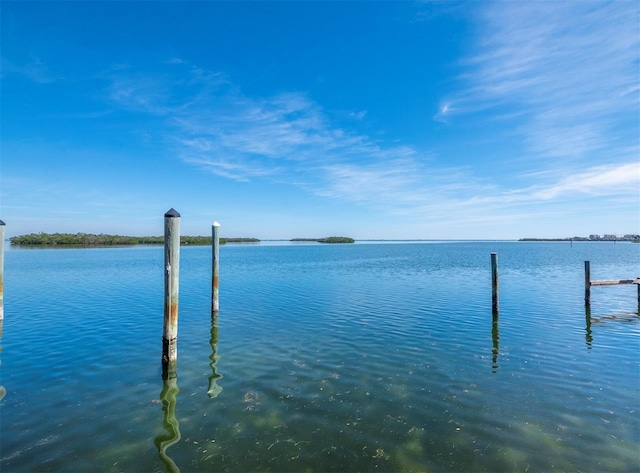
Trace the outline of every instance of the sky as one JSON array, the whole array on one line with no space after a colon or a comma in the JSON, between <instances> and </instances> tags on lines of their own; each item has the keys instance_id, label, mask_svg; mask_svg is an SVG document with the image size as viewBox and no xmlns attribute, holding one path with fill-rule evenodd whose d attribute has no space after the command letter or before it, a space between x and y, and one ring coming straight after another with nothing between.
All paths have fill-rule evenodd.
<instances>
[{"instance_id":1,"label":"sky","mask_svg":"<svg viewBox=\"0 0 640 473\"><path fill-rule=\"evenodd\" d=\"M7 237L35 232L75 232L132 235L163 235L163 214L173 207L180 213L182 235L210 235L213 221L221 222L220 236L277 239L347 236L357 239L516 239L640 233L640 4L636 1L347 1L43 2L1 0L0 5L0 214Z\"/></svg>"}]
</instances>

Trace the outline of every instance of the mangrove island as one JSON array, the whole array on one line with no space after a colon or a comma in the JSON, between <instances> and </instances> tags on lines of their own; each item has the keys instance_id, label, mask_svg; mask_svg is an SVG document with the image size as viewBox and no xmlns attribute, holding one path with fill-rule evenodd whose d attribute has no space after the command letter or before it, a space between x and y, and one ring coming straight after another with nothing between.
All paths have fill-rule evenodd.
<instances>
[{"instance_id":1,"label":"mangrove island","mask_svg":"<svg viewBox=\"0 0 640 473\"><path fill-rule=\"evenodd\" d=\"M308 242L329 243L353 243L356 241L353 239L348 237L344 237L332 236L333 237L317 238L296 238L289 240L292 242Z\"/></svg>"},{"instance_id":2,"label":"mangrove island","mask_svg":"<svg viewBox=\"0 0 640 473\"><path fill-rule=\"evenodd\" d=\"M164 236L147 236L143 237L115 235L82 233L32 233L27 235L15 236L9 239L12 245L21 246L118 246L141 245L160 245L164 244ZM212 245L212 236L181 236L180 241L181 245ZM261 241L256 238L219 238L219 244L232 243L256 243Z\"/></svg>"}]
</instances>

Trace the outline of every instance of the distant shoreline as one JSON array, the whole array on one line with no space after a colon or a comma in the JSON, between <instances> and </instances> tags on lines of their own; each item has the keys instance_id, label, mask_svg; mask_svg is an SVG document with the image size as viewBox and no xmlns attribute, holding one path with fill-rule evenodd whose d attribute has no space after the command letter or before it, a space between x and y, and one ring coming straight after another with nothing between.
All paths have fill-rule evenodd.
<instances>
[{"instance_id":1,"label":"distant shoreline","mask_svg":"<svg viewBox=\"0 0 640 473\"><path fill-rule=\"evenodd\" d=\"M517 241L522 242L559 242L563 241L570 242L628 242L640 243L640 238L630 238L626 237L616 238L601 238L595 239L583 237L570 237L566 238L522 238Z\"/></svg>"},{"instance_id":2,"label":"distant shoreline","mask_svg":"<svg viewBox=\"0 0 640 473\"><path fill-rule=\"evenodd\" d=\"M80 233L32 233L27 235L14 236L7 239L12 246L53 247L100 247L111 246L164 245L164 236L147 236L143 237L116 235ZM527 237L516 240L500 240L496 239L480 240L471 239L467 240L451 239L361 239L357 240L347 237L304 238L282 239L271 239L261 240L257 238L238 237L228 238L220 238L220 244L233 243L255 243L275 241L297 243L329 243L382 242L402 242L479 241L548 242L625 242L640 243L640 235L626 235L622 237L616 237L606 234L604 238L598 237L534 238ZM181 236L180 241L181 245L198 246L207 246L212 244L212 236Z\"/></svg>"},{"instance_id":3,"label":"distant shoreline","mask_svg":"<svg viewBox=\"0 0 640 473\"><path fill-rule=\"evenodd\" d=\"M82 246L86 247L117 246L154 245L164 245L164 236L154 236L142 237L115 235L79 233L74 234L66 233L55 233L51 234L45 233L32 234L16 236L9 238L11 245L18 246ZM212 236L180 236L180 245L204 246L212 244ZM261 241L256 238L246 238L219 238L219 244L234 243L258 243Z\"/></svg>"},{"instance_id":4,"label":"distant shoreline","mask_svg":"<svg viewBox=\"0 0 640 473\"><path fill-rule=\"evenodd\" d=\"M12 246L70 247L74 246L93 247L115 246L164 245L164 236L149 236L143 237L116 235L81 233L33 233L29 234L11 237L9 240ZM288 241L295 242L310 242L330 244L341 243L355 243L354 239L347 237L332 236L323 238L296 238ZM180 245L203 246L212 245L212 236L180 236ZM257 238L235 237L233 238L219 238L219 244L234 243L258 243L262 240Z\"/></svg>"}]
</instances>

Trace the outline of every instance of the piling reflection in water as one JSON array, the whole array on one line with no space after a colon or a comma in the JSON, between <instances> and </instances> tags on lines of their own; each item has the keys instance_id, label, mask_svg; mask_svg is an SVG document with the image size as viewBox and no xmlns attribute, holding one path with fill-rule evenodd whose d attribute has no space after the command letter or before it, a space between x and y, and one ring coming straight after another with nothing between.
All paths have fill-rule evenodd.
<instances>
[{"instance_id":1,"label":"piling reflection in water","mask_svg":"<svg viewBox=\"0 0 640 473\"><path fill-rule=\"evenodd\" d=\"M593 339L591 327L591 309L590 305L585 305L585 321L586 325L585 332L585 341L588 349L592 349L592 343Z\"/></svg>"},{"instance_id":2,"label":"piling reflection in water","mask_svg":"<svg viewBox=\"0 0 640 473\"><path fill-rule=\"evenodd\" d=\"M591 349L594 338L593 335L592 326L597 326L602 324L615 323L636 323L640 317L640 312L635 312L623 313L606 315L592 316L591 305L585 305L585 340L588 349Z\"/></svg>"},{"instance_id":3,"label":"piling reflection in water","mask_svg":"<svg viewBox=\"0 0 640 473\"><path fill-rule=\"evenodd\" d=\"M217 313L212 313L211 322L211 332L210 343L212 351L210 357L211 362L210 365L212 372L211 376L209 376L209 385L207 395L211 398L215 398L222 392L223 388L217 384L218 380L222 378L221 374L217 373L216 365L219 358L217 351L218 335L218 320Z\"/></svg>"},{"instance_id":4,"label":"piling reflection in water","mask_svg":"<svg viewBox=\"0 0 640 473\"><path fill-rule=\"evenodd\" d=\"M175 362L163 363L163 374L162 372L163 387L160 394L160 401L162 402L163 418L163 427L168 433L157 436L153 441L159 453L160 458L167 468L167 471L171 473L180 473L180 470L173 460L167 455L166 450L171 446L177 443L181 438L178 421L175 414L177 401L177 394L180 392L177 384L177 376L176 363Z\"/></svg>"},{"instance_id":5,"label":"piling reflection in water","mask_svg":"<svg viewBox=\"0 0 640 473\"><path fill-rule=\"evenodd\" d=\"M0 401L4 398L6 394L6 390L4 386L0 385ZM0 342L1 342L3 331L3 320L4 319L0 318ZM2 347L0 344L0 354L2 351ZM1 364L1 359L0 362Z\"/></svg>"},{"instance_id":6,"label":"piling reflection in water","mask_svg":"<svg viewBox=\"0 0 640 473\"><path fill-rule=\"evenodd\" d=\"M499 331L498 320L495 316L492 323L492 341L493 345L492 352L492 369L493 373L496 373L498 368L499 340Z\"/></svg>"}]
</instances>

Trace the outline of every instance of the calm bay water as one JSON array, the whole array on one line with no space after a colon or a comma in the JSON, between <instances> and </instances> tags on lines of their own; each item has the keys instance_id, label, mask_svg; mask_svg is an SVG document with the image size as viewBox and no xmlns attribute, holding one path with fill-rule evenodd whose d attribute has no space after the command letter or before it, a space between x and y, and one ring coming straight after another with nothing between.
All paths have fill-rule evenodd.
<instances>
[{"instance_id":1,"label":"calm bay water","mask_svg":"<svg viewBox=\"0 0 640 473\"><path fill-rule=\"evenodd\" d=\"M163 250L159 247L48 250L7 248L5 255L5 318L1 342L1 384L7 391L0 403L0 471L65 471L139 472L191 471L362 471L491 472L536 471L628 472L640 470L640 328L635 285L592 289L591 318L585 313L583 261L590 260L593 280L640 277L640 245L628 243L419 242L349 245L289 244L226 245L220 248L220 315L213 321L210 314L210 247L182 247L177 372L163 377L160 361L163 311ZM490 252L500 255L500 315L497 327L491 324Z\"/></svg>"}]
</instances>

